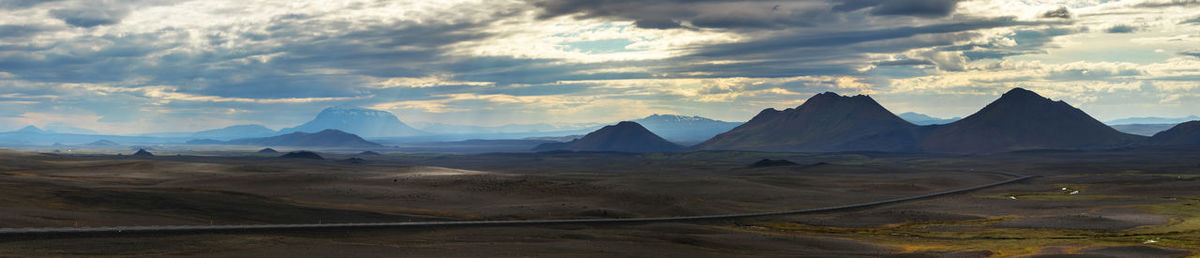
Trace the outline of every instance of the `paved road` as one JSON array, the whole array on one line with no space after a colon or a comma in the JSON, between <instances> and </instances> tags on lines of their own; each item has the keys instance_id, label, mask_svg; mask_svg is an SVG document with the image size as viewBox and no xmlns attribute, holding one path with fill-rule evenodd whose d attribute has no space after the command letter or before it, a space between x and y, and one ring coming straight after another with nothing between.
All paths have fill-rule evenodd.
<instances>
[{"instance_id":1,"label":"paved road","mask_svg":"<svg viewBox=\"0 0 1200 258\"><path fill-rule=\"evenodd\" d=\"M604 224L696 221L734 219L769 216L832 212L859 209L956 194L1022 181L1035 176L1020 176L1015 178L988 184L941 192L870 202L860 203L838 206L782 211L696 216L641 218L595 219L557 219L535 220L483 221L450 221L414 222L356 223L313 224L272 224L250 225L198 225L89 227L29 228L0 228L0 236L49 234L58 235L109 233L159 233L237 231L307 230L318 229L388 228L456 226L504 226L527 225L576 224Z\"/></svg>"}]
</instances>

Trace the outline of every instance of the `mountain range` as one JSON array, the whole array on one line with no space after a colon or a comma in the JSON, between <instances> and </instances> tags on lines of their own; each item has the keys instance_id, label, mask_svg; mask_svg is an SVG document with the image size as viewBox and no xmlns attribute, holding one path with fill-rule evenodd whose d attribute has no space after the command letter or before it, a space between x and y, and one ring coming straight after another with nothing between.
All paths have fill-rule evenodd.
<instances>
[{"instance_id":1,"label":"mountain range","mask_svg":"<svg viewBox=\"0 0 1200 258\"><path fill-rule=\"evenodd\" d=\"M1100 122L1078 109L1062 101L1054 101L1024 89L1016 88L1009 91L971 116L943 125L919 126L904 120L884 108L868 96L861 95L850 97L827 92L813 96L797 108L782 110L768 109L761 112L747 123L693 147L699 150L798 151L803 152L869 151L962 153L984 153L1039 149L1087 149L1110 148L1137 145L1146 138L1120 132Z\"/></svg>"},{"instance_id":2,"label":"mountain range","mask_svg":"<svg viewBox=\"0 0 1200 258\"><path fill-rule=\"evenodd\" d=\"M660 137L636 122L624 121L617 124L604 127L570 142L541 144L534 148L535 151L567 150L576 151L603 151L626 152L669 152L681 150L682 146L670 142Z\"/></svg>"},{"instance_id":3,"label":"mountain range","mask_svg":"<svg viewBox=\"0 0 1200 258\"><path fill-rule=\"evenodd\" d=\"M317 132L328 129L334 129L364 137L406 137L424 135L428 133L415 129L402 122L390 112L349 106L338 106L323 109L315 119L295 127L283 129L279 132L284 134L298 132Z\"/></svg>"},{"instance_id":4,"label":"mountain range","mask_svg":"<svg viewBox=\"0 0 1200 258\"><path fill-rule=\"evenodd\" d=\"M950 118L946 119L933 117L923 114L912 112L908 112L897 115L901 118L911 123L918 125L927 125L946 124L961 120L961 118L959 117Z\"/></svg>"},{"instance_id":5,"label":"mountain range","mask_svg":"<svg viewBox=\"0 0 1200 258\"><path fill-rule=\"evenodd\" d=\"M1189 121L1200 120L1200 116L1192 115L1186 117L1169 118L1159 117L1139 117L1119 119L1113 120L1106 122L1106 124L1113 125L1138 124L1177 124Z\"/></svg>"},{"instance_id":6,"label":"mountain range","mask_svg":"<svg viewBox=\"0 0 1200 258\"><path fill-rule=\"evenodd\" d=\"M274 146L294 146L317 147L378 147L382 145L368 141L356 135L338 130L332 129L327 129L315 133L297 132L281 135L268 137L237 139L224 142L222 144L235 145Z\"/></svg>"},{"instance_id":7,"label":"mountain range","mask_svg":"<svg viewBox=\"0 0 1200 258\"><path fill-rule=\"evenodd\" d=\"M1200 120L1181 123L1170 129L1156 134L1149 139L1149 144L1154 145L1200 145Z\"/></svg>"},{"instance_id":8,"label":"mountain range","mask_svg":"<svg viewBox=\"0 0 1200 258\"><path fill-rule=\"evenodd\" d=\"M715 120L698 116L686 116L666 114L655 114L650 116L632 121L641 125L647 129L663 138L676 143L698 143L711 138L716 135L730 130L743 123L737 122L730 122Z\"/></svg>"},{"instance_id":9,"label":"mountain range","mask_svg":"<svg viewBox=\"0 0 1200 258\"><path fill-rule=\"evenodd\" d=\"M850 97L827 92L812 97L797 107L784 110L766 109L744 124L693 147L699 150L735 150L813 152L854 151L917 151L917 141L914 130L918 127L902 119L887 110L870 97L862 95Z\"/></svg>"}]
</instances>

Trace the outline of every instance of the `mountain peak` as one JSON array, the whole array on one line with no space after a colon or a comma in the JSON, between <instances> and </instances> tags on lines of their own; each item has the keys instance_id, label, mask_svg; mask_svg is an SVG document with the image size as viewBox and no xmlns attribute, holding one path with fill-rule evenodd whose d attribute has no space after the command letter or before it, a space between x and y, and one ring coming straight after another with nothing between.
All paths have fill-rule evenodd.
<instances>
[{"instance_id":1,"label":"mountain peak","mask_svg":"<svg viewBox=\"0 0 1200 258\"><path fill-rule=\"evenodd\" d=\"M337 129L341 131L366 137L399 137L421 135L425 133L408 126L400 121L395 115L387 111L378 110L346 105L340 105L324 109L311 121L296 127L282 129L279 133L302 132L317 132L327 129Z\"/></svg>"},{"instance_id":2,"label":"mountain peak","mask_svg":"<svg viewBox=\"0 0 1200 258\"><path fill-rule=\"evenodd\" d=\"M1048 98L1042 96L1035 92L1017 87L1019 88L1014 88L1003 94L997 102L1001 102L1006 100L1011 101L1017 100L1028 101L1043 101L1052 102L1052 100Z\"/></svg>"},{"instance_id":3,"label":"mountain peak","mask_svg":"<svg viewBox=\"0 0 1200 258\"><path fill-rule=\"evenodd\" d=\"M17 130L17 132L34 133L44 133L45 131L38 128L38 127L31 125L30 125Z\"/></svg>"},{"instance_id":4,"label":"mountain peak","mask_svg":"<svg viewBox=\"0 0 1200 258\"><path fill-rule=\"evenodd\" d=\"M610 125L589 133L583 137L568 143L557 143L552 146L540 146L534 149L547 150L556 149L580 151L606 151L629 152L669 152L679 150L681 147L660 137L636 122L628 121L623 121L614 125Z\"/></svg>"}]
</instances>

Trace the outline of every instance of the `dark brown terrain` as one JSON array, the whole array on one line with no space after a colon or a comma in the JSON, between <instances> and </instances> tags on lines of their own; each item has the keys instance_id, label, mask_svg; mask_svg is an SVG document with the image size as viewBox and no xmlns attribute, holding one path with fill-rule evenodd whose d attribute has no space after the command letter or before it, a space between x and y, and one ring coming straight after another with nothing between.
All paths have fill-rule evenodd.
<instances>
[{"instance_id":1,"label":"dark brown terrain","mask_svg":"<svg viewBox=\"0 0 1200 258\"><path fill-rule=\"evenodd\" d=\"M747 152L478 154L474 155L408 154L361 156L363 163L342 162L356 153L321 153L327 160L286 159L250 151L197 154L156 152L157 157L69 156L7 152L0 154L0 227L74 227L132 225L198 225L418 221L665 217L767 211L833 206L922 194L995 182L1012 177L995 172L1041 176L1028 181L962 194L850 211L715 221L629 224L477 227L450 227L93 235L0 235L0 256L138 255L261 256L665 256L1037 256L1044 255L1181 256L1200 253L1200 173L1200 151L1181 149L1130 149L1092 152L1049 151L972 155L857 153L812 154ZM757 167L750 166L761 159L788 160L797 165Z\"/></svg>"}]
</instances>

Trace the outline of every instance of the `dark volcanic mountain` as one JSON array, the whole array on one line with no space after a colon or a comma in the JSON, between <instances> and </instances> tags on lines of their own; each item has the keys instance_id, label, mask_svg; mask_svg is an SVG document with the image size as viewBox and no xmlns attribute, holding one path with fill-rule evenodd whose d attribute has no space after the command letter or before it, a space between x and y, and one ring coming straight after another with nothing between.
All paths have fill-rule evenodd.
<instances>
[{"instance_id":1,"label":"dark volcanic mountain","mask_svg":"<svg viewBox=\"0 0 1200 258\"><path fill-rule=\"evenodd\" d=\"M592 151L637 152L669 152L679 150L683 148L662 138L635 122L625 121L614 125L606 126L579 139L564 143L549 143L540 145L534 149L542 151L555 150Z\"/></svg>"},{"instance_id":2,"label":"dark volcanic mountain","mask_svg":"<svg viewBox=\"0 0 1200 258\"><path fill-rule=\"evenodd\" d=\"M849 97L828 92L813 96L797 108L784 110L766 109L744 124L700 144L694 148L704 150L798 151L803 152L873 151L917 151L917 141L914 135L916 126L898 117L867 96L861 95Z\"/></svg>"},{"instance_id":3,"label":"dark volcanic mountain","mask_svg":"<svg viewBox=\"0 0 1200 258\"><path fill-rule=\"evenodd\" d=\"M1168 130L1156 134L1147 141L1153 145L1200 145L1200 120L1182 123Z\"/></svg>"},{"instance_id":4,"label":"dark volcanic mountain","mask_svg":"<svg viewBox=\"0 0 1200 258\"><path fill-rule=\"evenodd\" d=\"M334 129L366 137L401 137L422 135L426 133L415 129L400 121L391 112L354 107L339 107L328 108L319 113L315 119L306 123L293 128L285 128L279 133L306 132L316 132L328 129Z\"/></svg>"},{"instance_id":5,"label":"dark volcanic mountain","mask_svg":"<svg viewBox=\"0 0 1200 258\"><path fill-rule=\"evenodd\" d=\"M668 140L679 143L697 143L711 138L716 135L730 130L743 123L737 122L730 122L722 121L696 116L664 115L656 114L640 119L634 121L660 136Z\"/></svg>"},{"instance_id":6,"label":"dark volcanic mountain","mask_svg":"<svg viewBox=\"0 0 1200 258\"><path fill-rule=\"evenodd\" d=\"M1098 121L1082 111L1062 101L1053 101L1026 89L1014 88L978 112L959 121L950 124L927 127L926 134L921 144L925 151L934 152L967 153L981 153L1039 149L1083 149L1106 148L1129 145L1138 141L1141 137L1120 132Z\"/></svg>"},{"instance_id":7,"label":"dark volcanic mountain","mask_svg":"<svg viewBox=\"0 0 1200 258\"><path fill-rule=\"evenodd\" d=\"M226 142L227 144L238 145L277 146L302 146L325 147L372 147L381 146L379 144L367 141L356 135L336 130L331 129L313 133L297 132L283 135L261 138L257 138L237 139Z\"/></svg>"}]
</instances>

